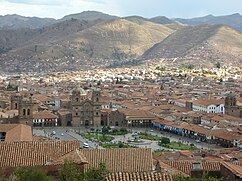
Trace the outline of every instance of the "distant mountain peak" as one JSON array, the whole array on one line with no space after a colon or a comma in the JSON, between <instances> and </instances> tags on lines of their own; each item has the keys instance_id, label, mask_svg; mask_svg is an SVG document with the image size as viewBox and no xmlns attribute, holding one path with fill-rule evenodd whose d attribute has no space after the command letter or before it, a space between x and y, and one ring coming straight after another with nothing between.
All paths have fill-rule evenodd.
<instances>
[{"instance_id":1,"label":"distant mountain peak","mask_svg":"<svg viewBox=\"0 0 242 181\"><path fill-rule=\"evenodd\" d=\"M85 20L92 20L101 19L106 20L115 19L119 17L107 14L97 11L83 11L83 12L67 15L65 16L61 19L59 20L65 20L73 18Z\"/></svg>"}]
</instances>

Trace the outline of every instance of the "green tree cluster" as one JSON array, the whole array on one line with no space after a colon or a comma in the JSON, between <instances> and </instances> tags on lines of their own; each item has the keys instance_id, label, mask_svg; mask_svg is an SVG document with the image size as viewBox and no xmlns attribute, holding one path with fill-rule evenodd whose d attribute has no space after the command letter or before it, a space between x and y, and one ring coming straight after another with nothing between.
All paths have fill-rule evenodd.
<instances>
[{"instance_id":1,"label":"green tree cluster","mask_svg":"<svg viewBox=\"0 0 242 181\"><path fill-rule=\"evenodd\" d=\"M2 173L0 169L0 181L7 181L11 180L18 181L56 181L54 180L67 181L105 181L106 177L108 176L109 172L104 163L100 163L98 167L96 168L92 168L88 169L85 173L80 172L80 171L76 165L71 161L65 161L65 162L61 168L57 177L54 177L48 176L47 171L45 170L41 167L21 167L15 170L15 172L10 176L12 177L6 178Z\"/></svg>"}]
</instances>

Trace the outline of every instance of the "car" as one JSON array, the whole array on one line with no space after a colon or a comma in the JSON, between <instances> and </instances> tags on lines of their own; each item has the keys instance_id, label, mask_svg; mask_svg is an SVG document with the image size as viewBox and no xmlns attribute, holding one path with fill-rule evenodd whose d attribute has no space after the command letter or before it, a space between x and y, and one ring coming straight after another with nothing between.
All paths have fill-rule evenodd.
<instances>
[{"instance_id":1,"label":"car","mask_svg":"<svg viewBox=\"0 0 242 181\"><path fill-rule=\"evenodd\" d=\"M89 144L85 142L83 144L83 148L89 148Z\"/></svg>"},{"instance_id":2,"label":"car","mask_svg":"<svg viewBox=\"0 0 242 181\"><path fill-rule=\"evenodd\" d=\"M202 142L200 140L196 140L197 144L198 143Z\"/></svg>"},{"instance_id":3,"label":"car","mask_svg":"<svg viewBox=\"0 0 242 181\"><path fill-rule=\"evenodd\" d=\"M52 134L55 135L57 133L54 131L52 131Z\"/></svg>"},{"instance_id":4,"label":"car","mask_svg":"<svg viewBox=\"0 0 242 181\"><path fill-rule=\"evenodd\" d=\"M153 130L150 130L150 132L153 132Z\"/></svg>"},{"instance_id":5,"label":"car","mask_svg":"<svg viewBox=\"0 0 242 181\"><path fill-rule=\"evenodd\" d=\"M61 133L61 136L64 136L64 133Z\"/></svg>"}]
</instances>

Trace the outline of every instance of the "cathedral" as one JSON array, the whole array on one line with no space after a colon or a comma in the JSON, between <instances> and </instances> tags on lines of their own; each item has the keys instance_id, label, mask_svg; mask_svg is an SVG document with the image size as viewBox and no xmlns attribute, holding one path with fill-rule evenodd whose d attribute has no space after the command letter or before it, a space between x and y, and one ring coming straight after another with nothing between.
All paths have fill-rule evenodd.
<instances>
[{"instance_id":1,"label":"cathedral","mask_svg":"<svg viewBox=\"0 0 242 181\"><path fill-rule=\"evenodd\" d=\"M100 95L100 91L98 90L93 90L91 96L91 98L89 98L86 92L81 88L78 89L74 90L73 91L71 96L72 122L72 126L77 126L75 127L81 126L85 126L85 127L89 126L94 127L98 127L100 126L101 118L101 110Z\"/></svg>"},{"instance_id":2,"label":"cathedral","mask_svg":"<svg viewBox=\"0 0 242 181\"><path fill-rule=\"evenodd\" d=\"M78 89L73 90L69 100L61 102L61 108L58 112L60 120L62 126L86 127L100 127L101 121L101 111L100 94L100 90L98 89L93 89L92 91L88 92L81 88L76 88Z\"/></svg>"}]
</instances>

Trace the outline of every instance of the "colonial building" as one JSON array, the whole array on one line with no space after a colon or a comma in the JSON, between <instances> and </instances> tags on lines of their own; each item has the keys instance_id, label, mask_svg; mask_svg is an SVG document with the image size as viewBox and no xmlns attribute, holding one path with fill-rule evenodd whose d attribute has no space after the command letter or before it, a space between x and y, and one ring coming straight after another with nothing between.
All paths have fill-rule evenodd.
<instances>
[{"instance_id":1,"label":"colonial building","mask_svg":"<svg viewBox=\"0 0 242 181\"><path fill-rule=\"evenodd\" d=\"M17 120L18 120L17 122L21 124L25 124L31 126L33 125L33 116L34 106L36 103L32 96L33 95L22 95L18 93L11 95L11 105L10 109L13 110L18 110Z\"/></svg>"},{"instance_id":2,"label":"colonial building","mask_svg":"<svg viewBox=\"0 0 242 181\"><path fill-rule=\"evenodd\" d=\"M242 118L242 104L237 100L236 95L232 94L229 94L225 99L225 113L229 115Z\"/></svg>"},{"instance_id":3,"label":"colonial building","mask_svg":"<svg viewBox=\"0 0 242 181\"><path fill-rule=\"evenodd\" d=\"M87 94L83 89L80 88L75 90L72 93L71 99L72 115L72 126L86 126L99 127L101 123L101 103L99 102L100 100L100 91L98 90L93 90L92 93L91 98L90 100Z\"/></svg>"},{"instance_id":4,"label":"colonial building","mask_svg":"<svg viewBox=\"0 0 242 181\"><path fill-rule=\"evenodd\" d=\"M58 112L62 126L66 126L69 125L77 127L81 126L82 127L99 127L101 124L101 111L100 94L100 90L95 89L90 92L86 92L85 90L81 88L76 88L78 89L73 90L69 100L65 100L65 102L61 102L61 108Z\"/></svg>"}]
</instances>

